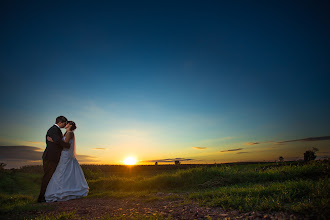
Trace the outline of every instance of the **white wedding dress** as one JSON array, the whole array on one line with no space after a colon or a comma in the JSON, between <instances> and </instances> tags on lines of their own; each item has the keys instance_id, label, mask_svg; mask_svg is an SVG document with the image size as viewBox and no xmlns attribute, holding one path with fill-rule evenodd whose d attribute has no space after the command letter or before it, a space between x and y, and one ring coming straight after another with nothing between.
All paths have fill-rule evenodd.
<instances>
[{"instance_id":1,"label":"white wedding dress","mask_svg":"<svg viewBox=\"0 0 330 220\"><path fill-rule=\"evenodd\" d=\"M75 137L73 136L69 142L71 147L68 149L64 149L61 154L60 160L56 169L47 187L45 194L45 198L46 202L63 201L80 198L85 196L89 193L89 188L87 183L83 172L76 158L75 147Z\"/></svg>"}]
</instances>

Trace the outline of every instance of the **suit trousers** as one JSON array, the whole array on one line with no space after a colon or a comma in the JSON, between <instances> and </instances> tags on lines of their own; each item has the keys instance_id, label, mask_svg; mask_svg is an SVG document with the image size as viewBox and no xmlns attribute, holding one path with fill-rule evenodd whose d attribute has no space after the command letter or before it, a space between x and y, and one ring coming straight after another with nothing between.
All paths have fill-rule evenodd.
<instances>
[{"instance_id":1,"label":"suit trousers","mask_svg":"<svg viewBox=\"0 0 330 220\"><path fill-rule=\"evenodd\" d=\"M43 162L43 166L44 174L42 180L40 192L38 199L39 202L45 200L45 196L44 196L49 182L51 178L55 171L58 164L58 162L47 160L44 159Z\"/></svg>"}]
</instances>

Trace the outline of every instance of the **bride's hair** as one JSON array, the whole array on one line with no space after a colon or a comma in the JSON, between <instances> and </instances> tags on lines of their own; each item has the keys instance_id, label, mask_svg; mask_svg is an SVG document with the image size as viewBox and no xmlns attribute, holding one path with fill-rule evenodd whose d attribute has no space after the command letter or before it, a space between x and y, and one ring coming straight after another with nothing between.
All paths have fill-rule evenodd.
<instances>
[{"instance_id":1,"label":"bride's hair","mask_svg":"<svg viewBox=\"0 0 330 220\"><path fill-rule=\"evenodd\" d=\"M68 124L72 125L70 129L72 131L76 129L77 128L75 122L73 121L68 121Z\"/></svg>"}]
</instances>

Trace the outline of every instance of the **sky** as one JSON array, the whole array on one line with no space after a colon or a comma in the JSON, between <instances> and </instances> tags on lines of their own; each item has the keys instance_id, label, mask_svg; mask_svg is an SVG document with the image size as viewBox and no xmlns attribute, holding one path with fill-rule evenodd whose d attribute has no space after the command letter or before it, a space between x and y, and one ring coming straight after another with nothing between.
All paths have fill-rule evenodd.
<instances>
[{"instance_id":1,"label":"sky","mask_svg":"<svg viewBox=\"0 0 330 220\"><path fill-rule=\"evenodd\" d=\"M286 160L295 160L303 158L303 153L316 146L318 159L330 157L330 46L330 5L328 1L213 1L209 0L197 1L31 1L4 0L0 2L0 65L1 93L0 161L7 164L6 168L42 164L41 155L45 148L45 133L54 124L57 116L63 115L77 124L76 137L78 160L81 164L123 164L124 159L129 156L136 158L139 164L171 163L178 159L182 163L220 163L250 161L276 161L281 155Z\"/></svg>"}]
</instances>

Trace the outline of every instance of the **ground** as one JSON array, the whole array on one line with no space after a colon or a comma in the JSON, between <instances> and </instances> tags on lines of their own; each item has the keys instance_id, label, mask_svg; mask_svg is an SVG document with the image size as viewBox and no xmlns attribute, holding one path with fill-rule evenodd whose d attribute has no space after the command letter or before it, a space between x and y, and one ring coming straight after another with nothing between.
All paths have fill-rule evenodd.
<instances>
[{"instance_id":1,"label":"ground","mask_svg":"<svg viewBox=\"0 0 330 220\"><path fill-rule=\"evenodd\" d=\"M45 205L50 207L50 211L39 211L27 214L46 216L55 216L63 212L70 213L75 213L75 217L69 219L188 219L213 219L294 219L302 219L302 217L279 212L275 213L257 212L244 212L224 210L220 208L201 207L198 203L192 202L179 197L176 195L172 197L164 194L156 194L157 197L141 198L87 198L60 202L46 203Z\"/></svg>"}]
</instances>

